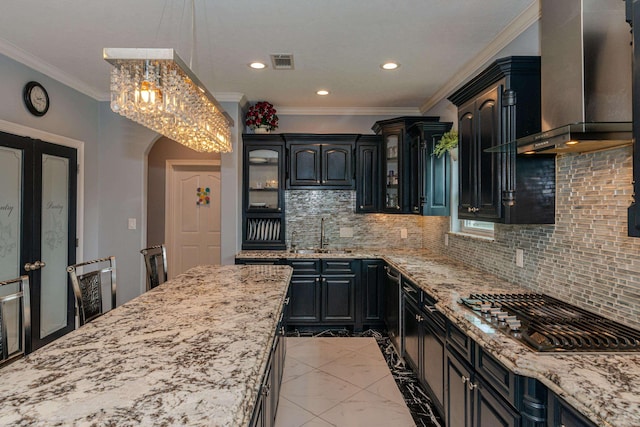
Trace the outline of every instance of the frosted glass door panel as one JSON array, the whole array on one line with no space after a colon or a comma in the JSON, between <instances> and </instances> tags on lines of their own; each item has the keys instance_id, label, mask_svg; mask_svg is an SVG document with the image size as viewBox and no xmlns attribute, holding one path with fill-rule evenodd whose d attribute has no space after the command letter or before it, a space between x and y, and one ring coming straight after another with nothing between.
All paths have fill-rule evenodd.
<instances>
[{"instance_id":1,"label":"frosted glass door panel","mask_svg":"<svg viewBox=\"0 0 640 427\"><path fill-rule=\"evenodd\" d=\"M21 150L5 147L0 147L0 280L8 280L20 276L20 238L22 215L22 208L21 197L23 189L23 155Z\"/></svg>"},{"instance_id":2,"label":"frosted glass door panel","mask_svg":"<svg viewBox=\"0 0 640 427\"><path fill-rule=\"evenodd\" d=\"M278 210L280 208L279 203L279 184L278 180L279 174L279 152L274 150L262 149L249 151L249 209L255 209L259 210L270 209Z\"/></svg>"},{"instance_id":3,"label":"frosted glass door panel","mask_svg":"<svg viewBox=\"0 0 640 427\"><path fill-rule=\"evenodd\" d=\"M67 326L67 276L66 267L69 265L67 255L68 246L69 190L69 159L50 155L43 154L42 161L42 221L41 260L47 264L41 271L41 293L40 308L41 312L40 333L40 339L56 331Z\"/></svg>"}]
</instances>

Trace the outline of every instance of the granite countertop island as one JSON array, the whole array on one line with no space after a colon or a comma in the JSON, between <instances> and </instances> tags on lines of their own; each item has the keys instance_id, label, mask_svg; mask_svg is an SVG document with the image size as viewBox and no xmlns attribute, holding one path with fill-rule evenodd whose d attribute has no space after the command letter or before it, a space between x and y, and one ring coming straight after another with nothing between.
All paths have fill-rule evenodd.
<instances>
[{"instance_id":1,"label":"granite countertop island","mask_svg":"<svg viewBox=\"0 0 640 427\"><path fill-rule=\"evenodd\" d=\"M543 354L537 353L480 320L477 316L457 302L460 297L465 297L472 293L531 292L530 289L512 284L462 263L426 250L359 249L342 254L294 254L281 251L242 251L236 258L256 259L263 258L275 259L292 258L344 258L383 259L437 300L436 307L450 320L463 330L490 354L502 363L514 373L537 379L598 425L609 427L640 427L640 353L601 353Z\"/></svg>"},{"instance_id":2,"label":"granite countertop island","mask_svg":"<svg viewBox=\"0 0 640 427\"><path fill-rule=\"evenodd\" d=\"M286 266L199 266L134 299L22 359L0 370L0 425L24 426L79 425L170 425L213 426L248 425L255 405L288 288L292 269Z\"/></svg>"}]
</instances>

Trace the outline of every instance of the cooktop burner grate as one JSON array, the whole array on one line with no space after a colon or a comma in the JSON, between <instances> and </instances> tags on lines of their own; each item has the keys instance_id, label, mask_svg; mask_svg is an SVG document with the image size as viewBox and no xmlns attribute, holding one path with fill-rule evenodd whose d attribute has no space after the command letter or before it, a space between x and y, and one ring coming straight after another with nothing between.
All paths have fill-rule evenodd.
<instances>
[{"instance_id":1,"label":"cooktop burner grate","mask_svg":"<svg viewBox=\"0 0 640 427\"><path fill-rule=\"evenodd\" d=\"M483 318L506 330L510 335L540 352L576 351L581 352L609 352L640 351L640 332L621 324L549 296L535 293L523 293L521 294L473 294L468 298L462 298L461 302L475 311L480 312Z\"/></svg>"}]
</instances>

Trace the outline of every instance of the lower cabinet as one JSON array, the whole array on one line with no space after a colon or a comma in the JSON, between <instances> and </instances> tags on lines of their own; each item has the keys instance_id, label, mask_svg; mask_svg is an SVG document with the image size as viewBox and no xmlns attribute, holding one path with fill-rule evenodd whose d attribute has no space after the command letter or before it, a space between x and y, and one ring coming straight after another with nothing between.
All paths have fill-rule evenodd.
<instances>
[{"instance_id":1,"label":"lower cabinet","mask_svg":"<svg viewBox=\"0 0 640 427\"><path fill-rule=\"evenodd\" d=\"M447 348L446 353L446 379L445 402L447 426L452 427L515 427L520 426L520 413L490 387L474 369L464 361L462 357L456 354L454 350Z\"/></svg>"},{"instance_id":2,"label":"lower cabinet","mask_svg":"<svg viewBox=\"0 0 640 427\"><path fill-rule=\"evenodd\" d=\"M356 296L360 309L357 308L356 329L380 328L384 327L385 319L385 303L386 273L384 269L386 262L379 260L362 260L361 264L359 282L356 288Z\"/></svg>"},{"instance_id":3,"label":"lower cabinet","mask_svg":"<svg viewBox=\"0 0 640 427\"><path fill-rule=\"evenodd\" d=\"M286 353L286 340L284 336L283 317L282 315L279 322L266 371L265 371L250 424L251 427L271 427L275 425L275 420L277 412L280 391L284 368L284 364Z\"/></svg>"},{"instance_id":4,"label":"lower cabinet","mask_svg":"<svg viewBox=\"0 0 640 427\"><path fill-rule=\"evenodd\" d=\"M290 301L287 320L287 326L305 326L310 327L328 325L354 326L356 321L356 283L359 261L351 259L322 260L316 259L304 260L292 259L287 262L294 270L290 286Z\"/></svg>"},{"instance_id":5,"label":"lower cabinet","mask_svg":"<svg viewBox=\"0 0 640 427\"><path fill-rule=\"evenodd\" d=\"M549 392L549 398L548 403L549 413L547 425L551 427L596 427L596 425L579 413L562 399L553 393Z\"/></svg>"}]
</instances>

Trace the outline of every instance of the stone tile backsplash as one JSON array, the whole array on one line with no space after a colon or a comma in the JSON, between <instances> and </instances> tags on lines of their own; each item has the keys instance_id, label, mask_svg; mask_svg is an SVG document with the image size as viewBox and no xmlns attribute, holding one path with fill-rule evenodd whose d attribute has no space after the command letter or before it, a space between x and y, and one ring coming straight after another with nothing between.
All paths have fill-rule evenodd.
<instances>
[{"instance_id":1,"label":"stone tile backsplash","mask_svg":"<svg viewBox=\"0 0 640 427\"><path fill-rule=\"evenodd\" d=\"M325 218L325 236L329 248L355 248L362 247L381 248L385 247L414 249L423 247L423 218L415 215L377 214L355 214L355 191L347 190L290 190L285 192L287 247L291 246L291 233L296 232L295 242L299 248L319 247L321 218ZM340 229L347 232L351 229L354 237L340 237ZM407 229L407 239L401 238L401 229Z\"/></svg>"}]
</instances>

